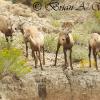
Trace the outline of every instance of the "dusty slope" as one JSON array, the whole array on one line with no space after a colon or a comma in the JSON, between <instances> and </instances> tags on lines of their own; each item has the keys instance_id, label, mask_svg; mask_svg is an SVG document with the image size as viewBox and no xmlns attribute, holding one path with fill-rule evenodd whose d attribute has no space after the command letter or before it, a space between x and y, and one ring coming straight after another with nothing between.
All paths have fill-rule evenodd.
<instances>
[{"instance_id":1,"label":"dusty slope","mask_svg":"<svg viewBox=\"0 0 100 100\"><path fill-rule=\"evenodd\" d=\"M6 76L1 80L0 81L0 99L3 100L39 100L39 92L43 91L42 92L40 96L45 98L46 96L47 95L47 99L45 100L99 100L100 96L100 71L96 71L94 67L90 69L88 68L80 69L80 67L79 63L75 64L74 62L74 71L71 71L69 67L68 70L63 70L63 69L62 65L64 61L63 58L63 54L60 54L58 58L58 65L57 67L53 66L54 60L54 54L50 53L46 53L46 64L44 67L44 71L41 71L39 65L37 69L34 68L34 63L31 57L29 57L28 62L29 65L33 66L33 71L24 77L20 78L22 79L17 79L16 77L8 75ZM21 5L11 5L11 3L2 1L4 2L2 4L0 0L0 14L9 17L10 14L12 19L12 20L16 20L16 23L20 21L19 20L18 15L21 15L21 19L29 24L30 22L31 21L32 21L31 24L35 24L35 25L40 27L43 26L47 28L47 32L51 30L51 28L53 32L53 30L52 26L48 23L50 23L50 20L49 19L39 18L35 13L31 13L29 8L26 7L26 6L17 7ZM85 17L86 14L88 16L89 13L85 13L83 12L80 16L80 12L77 16L76 12L73 17L71 17L71 21L74 17L76 19L82 16ZM17 9L17 13L11 8L15 7ZM22 10L28 8L27 9L25 13L23 13L24 11ZM70 17L68 17L64 20L68 20ZM69 16L73 15L74 14L70 14Z\"/></svg>"}]
</instances>

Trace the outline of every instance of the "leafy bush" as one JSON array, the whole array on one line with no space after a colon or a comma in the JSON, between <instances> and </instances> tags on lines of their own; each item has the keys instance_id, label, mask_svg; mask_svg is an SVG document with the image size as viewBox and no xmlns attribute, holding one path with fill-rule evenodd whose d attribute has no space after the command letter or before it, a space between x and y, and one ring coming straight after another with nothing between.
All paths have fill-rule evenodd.
<instances>
[{"instance_id":1,"label":"leafy bush","mask_svg":"<svg viewBox=\"0 0 100 100\"><path fill-rule=\"evenodd\" d=\"M60 27L60 22L57 20L52 20L52 25L55 27Z\"/></svg>"},{"instance_id":2,"label":"leafy bush","mask_svg":"<svg viewBox=\"0 0 100 100\"><path fill-rule=\"evenodd\" d=\"M57 43L56 36L55 34L47 34L45 37L45 47L46 51L51 52L55 52L57 47Z\"/></svg>"},{"instance_id":3,"label":"leafy bush","mask_svg":"<svg viewBox=\"0 0 100 100\"><path fill-rule=\"evenodd\" d=\"M0 49L2 49L6 47L6 48L10 46L10 44L7 44L6 40L2 37L0 39Z\"/></svg>"},{"instance_id":4,"label":"leafy bush","mask_svg":"<svg viewBox=\"0 0 100 100\"><path fill-rule=\"evenodd\" d=\"M9 49L4 49L0 51L0 75L4 75L8 73L13 74L15 74L17 76L22 76L30 72L31 70L31 68L27 66L26 67L26 62L24 58L21 56L22 54L21 50L14 48L11 49L7 50Z\"/></svg>"},{"instance_id":5,"label":"leafy bush","mask_svg":"<svg viewBox=\"0 0 100 100\"><path fill-rule=\"evenodd\" d=\"M100 22L100 11L95 11L94 14L97 20Z\"/></svg>"},{"instance_id":6,"label":"leafy bush","mask_svg":"<svg viewBox=\"0 0 100 100\"><path fill-rule=\"evenodd\" d=\"M73 47L73 61L78 62L79 62L84 59L88 59L88 50L83 47L76 45Z\"/></svg>"},{"instance_id":7,"label":"leafy bush","mask_svg":"<svg viewBox=\"0 0 100 100\"><path fill-rule=\"evenodd\" d=\"M76 43L77 43L80 37L80 35L76 33L73 33L72 35L75 42Z\"/></svg>"},{"instance_id":8,"label":"leafy bush","mask_svg":"<svg viewBox=\"0 0 100 100\"><path fill-rule=\"evenodd\" d=\"M73 33L73 35L75 42L77 42L81 44L87 45L88 43L88 41L90 37L90 35L93 30L99 32L100 32L100 24L98 23L97 22L94 18L91 18L89 19L82 24L79 24L75 25L75 28L72 33Z\"/></svg>"},{"instance_id":9,"label":"leafy bush","mask_svg":"<svg viewBox=\"0 0 100 100\"><path fill-rule=\"evenodd\" d=\"M55 11L57 12L50 12L50 16L53 18L51 19L58 20L62 19L64 14L60 11ZM58 15L59 15L59 16L58 17Z\"/></svg>"},{"instance_id":10,"label":"leafy bush","mask_svg":"<svg viewBox=\"0 0 100 100\"><path fill-rule=\"evenodd\" d=\"M100 24L94 19L91 20L84 24L84 28L87 32L87 33L92 31L93 30L100 31Z\"/></svg>"}]
</instances>

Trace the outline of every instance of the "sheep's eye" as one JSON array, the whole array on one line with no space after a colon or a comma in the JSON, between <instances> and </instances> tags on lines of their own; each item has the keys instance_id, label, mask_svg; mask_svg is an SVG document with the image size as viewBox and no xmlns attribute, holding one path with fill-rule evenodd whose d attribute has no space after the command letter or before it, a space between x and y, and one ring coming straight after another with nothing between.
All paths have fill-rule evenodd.
<instances>
[{"instance_id":1,"label":"sheep's eye","mask_svg":"<svg viewBox=\"0 0 100 100\"><path fill-rule=\"evenodd\" d=\"M17 30L17 28L14 29Z\"/></svg>"}]
</instances>

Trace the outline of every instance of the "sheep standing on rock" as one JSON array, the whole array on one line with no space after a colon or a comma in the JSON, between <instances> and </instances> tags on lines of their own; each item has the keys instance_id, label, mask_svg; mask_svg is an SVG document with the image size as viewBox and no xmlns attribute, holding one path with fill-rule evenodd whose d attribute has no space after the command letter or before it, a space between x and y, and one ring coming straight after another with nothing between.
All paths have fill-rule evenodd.
<instances>
[{"instance_id":1,"label":"sheep standing on rock","mask_svg":"<svg viewBox=\"0 0 100 100\"><path fill-rule=\"evenodd\" d=\"M97 59L97 55L100 51L100 34L95 32L94 31L91 35L91 37L89 41L89 67L91 67L91 49L93 52L94 59L95 61L96 68L98 71Z\"/></svg>"},{"instance_id":2,"label":"sheep standing on rock","mask_svg":"<svg viewBox=\"0 0 100 100\"><path fill-rule=\"evenodd\" d=\"M64 33L60 33L59 35L57 47L56 55L55 60L55 64L54 64L56 67L57 60L57 56L60 46L63 46L64 57L65 61L65 66L68 67L67 57L66 52L68 49L70 52L70 58L69 56L70 60L70 65L71 69L73 69L72 64L72 49L74 42L74 41L72 36L73 35L68 32Z\"/></svg>"},{"instance_id":3,"label":"sheep standing on rock","mask_svg":"<svg viewBox=\"0 0 100 100\"><path fill-rule=\"evenodd\" d=\"M27 43L29 42L31 47L32 53L32 57L34 58L35 62L35 69L37 66L38 60L39 58L41 69L43 70L42 66L41 57L40 51L43 50L43 64L45 64L45 60L44 45L44 36L37 28L37 27L30 25L27 26L26 24L25 28L23 24L20 29L21 29L22 34L23 34L26 46L26 57L28 57L28 44Z\"/></svg>"},{"instance_id":4,"label":"sheep standing on rock","mask_svg":"<svg viewBox=\"0 0 100 100\"><path fill-rule=\"evenodd\" d=\"M13 31L11 23L7 20L7 18L1 15L0 16L0 30L5 36L7 42L9 42L8 36L9 37L11 38L11 42L12 41L12 37Z\"/></svg>"}]
</instances>

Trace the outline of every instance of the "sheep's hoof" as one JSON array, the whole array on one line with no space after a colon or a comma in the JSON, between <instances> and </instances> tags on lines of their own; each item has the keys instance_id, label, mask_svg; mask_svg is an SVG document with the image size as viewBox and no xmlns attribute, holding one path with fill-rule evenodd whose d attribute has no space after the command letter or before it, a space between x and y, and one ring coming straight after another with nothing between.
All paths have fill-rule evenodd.
<instances>
[{"instance_id":1,"label":"sheep's hoof","mask_svg":"<svg viewBox=\"0 0 100 100\"><path fill-rule=\"evenodd\" d=\"M63 70L67 69L68 66L64 64L63 66L62 64Z\"/></svg>"},{"instance_id":2,"label":"sheep's hoof","mask_svg":"<svg viewBox=\"0 0 100 100\"><path fill-rule=\"evenodd\" d=\"M37 66L34 67L37 68Z\"/></svg>"},{"instance_id":3,"label":"sheep's hoof","mask_svg":"<svg viewBox=\"0 0 100 100\"><path fill-rule=\"evenodd\" d=\"M63 67L63 69L62 67L63 71L67 69L67 67Z\"/></svg>"},{"instance_id":4,"label":"sheep's hoof","mask_svg":"<svg viewBox=\"0 0 100 100\"><path fill-rule=\"evenodd\" d=\"M68 64L64 64L63 67L68 67Z\"/></svg>"},{"instance_id":5,"label":"sheep's hoof","mask_svg":"<svg viewBox=\"0 0 100 100\"><path fill-rule=\"evenodd\" d=\"M45 65L45 62L43 62L43 65Z\"/></svg>"},{"instance_id":6,"label":"sheep's hoof","mask_svg":"<svg viewBox=\"0 0 100 100\"><path fill-rule=\"evenodd\" d=\"M27 59L28 57L28 55L24 55L26 56Z\"/></svg>"},{"instance_id":7,"label":"sheep's hoof","mask_svg":"<svg viewBox=\"0 0 100 100\"><path fill-rule=\"evenodd\" d=\"M43 71L43 68L40 69Z\"/></svg>"},{"instance_id":8,"label":"sheep's hoof","mask_svg":"<svg viewBox=\"0 0 100 100\"><path fill-rule=\"evenodd\" d=\"M53 66L56 66L56 64L53 64Z\"/></svg>"},{"instance_id":9,"label":"sheep's hoof","mask_svg":"<svg viewBox=\"0 0 100 100\"><path fill-rule=\"evenodd\" d=\"M98 67L96 67L96 70L98 70Z\"/></svg>"},{"instance_id":10,"label":"sheep's hoof","mask_svg":"<svg viewBox=\"0 0 100 100\"><path fill-rule=\"evenodd\" d=\"M71 70L73 70L73 67L71 67Z\"/></svg>"},{"instance_id":11,"label":"sheep's hoof","mask_svg":"<svg viewBox=\"0 0 100 100\"><path fill-rule=\"evenodd\" d=\"M91 65L89 65L89 68L91 68Z\"/></svg>"}]
</instances>

